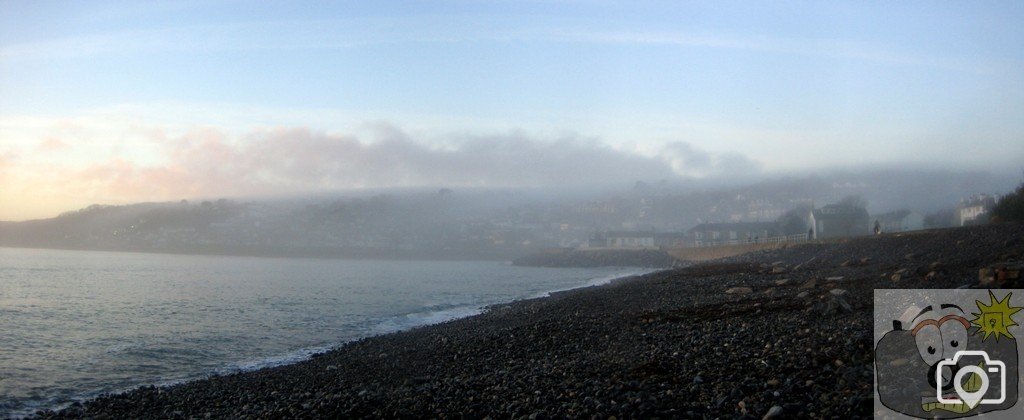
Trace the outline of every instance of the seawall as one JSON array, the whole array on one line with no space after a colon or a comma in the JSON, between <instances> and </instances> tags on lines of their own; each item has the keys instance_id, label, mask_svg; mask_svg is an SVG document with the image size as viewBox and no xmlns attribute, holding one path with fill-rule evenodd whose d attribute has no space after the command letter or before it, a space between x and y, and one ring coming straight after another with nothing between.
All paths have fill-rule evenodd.
<instances>
[{"instance_id":1,"label":"seawall","mask_svg":"<svg viewBox=\"0 0 1024 420\"><path fill-rule=\"evenodd\" d=\"M676 260L664 251L656 249L640 249L636 250L624 249L594 249L590 250L564 249L550 249L542 252L515 259L512 264L523 266L558 267L602 267L609 266L632 267L665 268L673 266Z\"/></svg>"},{"instance_id":2,"label":"seawall","mask_svg":"<svg viewBox=\"0 0 1024 420\"><path fill-rule=\"evenodd\" d=\"M794 244L780 243L759 243L755 244L748 244L707 247L666 248L665 253L673 258L681 261L696 262L729 257L755 251L785 248L788 246L795 246Z\"/></svg>"}]
</instances>

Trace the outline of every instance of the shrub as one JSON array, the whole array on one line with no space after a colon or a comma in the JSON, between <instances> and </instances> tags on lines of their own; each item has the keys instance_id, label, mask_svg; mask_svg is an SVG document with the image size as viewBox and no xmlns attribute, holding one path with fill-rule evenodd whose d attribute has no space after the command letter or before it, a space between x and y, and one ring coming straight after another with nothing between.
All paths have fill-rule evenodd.
<instances>
[{"instance_id":1,"label":"shrub","mask_svg":"<svg viewBox=\"0 0 1024 420\"><path fill-rule=\"evenodd\" d=\"M996 205L991 212L995 220L1004 221L1024 221L1024 182L1014 191L1004 196Z\"/></svg>"}]
</instances>

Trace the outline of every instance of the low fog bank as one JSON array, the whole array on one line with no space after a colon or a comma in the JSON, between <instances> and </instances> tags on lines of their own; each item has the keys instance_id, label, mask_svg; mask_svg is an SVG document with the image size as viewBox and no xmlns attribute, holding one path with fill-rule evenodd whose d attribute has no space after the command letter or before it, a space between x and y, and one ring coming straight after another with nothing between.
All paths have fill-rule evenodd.
<instances>
[{"instance_id":1,"label":"low fog bank","mask_svg":"<svg viewBox=\"0 0 1024 420\"><path fill-rule=\"evenodd\" d=\"M638 230L666 233L682 232L704 222L773 222L793 208L820 207L852 196L859 197L871 215L906 209L929 217L930 228L953 225L949 215L962 200L981 194L998 195L1009 192L1022 181L1020 176L975 172L881 168L752 178L622 180L622 184L600 187L522 188L474 188L456 187L379 189L255 199L215 198L115 206L95 205L50 219L0 223L0 246L310 257L391 258L509 259L545 248L579 246L598 233L613 230Z\"/></svg>"}]
</instances>

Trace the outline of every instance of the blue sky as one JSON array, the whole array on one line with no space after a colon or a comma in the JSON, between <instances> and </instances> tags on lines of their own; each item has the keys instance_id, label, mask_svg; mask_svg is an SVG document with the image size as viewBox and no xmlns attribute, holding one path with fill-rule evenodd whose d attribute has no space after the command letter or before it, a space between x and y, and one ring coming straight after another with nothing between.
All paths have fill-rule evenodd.
<instances>
[{"instance_id":1,"label":"blue sky","mask_svg":"<svg viewBox=\"0 0 1024 420\"><path fill-rule=\"evenodd\" d=\"M494 144L524 151L523 171L536 170L534 154L568 142L587 164L613 172L605 181L642 177L703 177L819 170L833 166L906 165L1020 171L1024 148L1024 2L360 2L68 2L0 1L0 202L0 220L42 217L94 202L125 202L209 196L238 196L396 185L512 186L574 178L567 172L534 177L508 171L503 179L461 160L482 158L469 152ZM302 177L255 157L272 148L283 161L302 159L315 145L341 153ZM403 161L383 157L374 168L359 164L397 144L432 157L409 154ZM232 160L198 167L180 151ZM440 160L456 167L438 174L428 163ZM400 177L388 176L397 168L411 168Z\"/></svg>"}]
</instances>

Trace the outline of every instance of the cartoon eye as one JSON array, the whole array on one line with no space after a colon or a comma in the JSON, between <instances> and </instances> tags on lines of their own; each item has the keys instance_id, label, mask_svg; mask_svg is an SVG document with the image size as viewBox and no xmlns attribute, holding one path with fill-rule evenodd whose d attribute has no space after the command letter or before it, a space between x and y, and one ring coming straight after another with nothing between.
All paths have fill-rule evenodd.
<instances>
[{"instance_id":1,"label":"cartoon eye","mask_svg":"<svg viewBox=\"0 0 1024 420\"><path fill-rule=\"evenodd\" d=\"M935 325L927 325L918 330L915 336L915 341L921 357L928 365L933 365L943 358L943 339L939 327Z\"/></svg>"},{"instance_id":2,"label":"cartoon eye","mask_svg":"<svg viewBox=\"0 0 1024 420\"><path fill-rule=\"evenodd\" d=\"M961 322L951 319L941 323L940 330L942 341L945 345L942 351L942 359L950 359L954 357L957 351L966 350L968 338L968 332Z\"/></svg>"}]
</instances>

